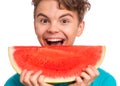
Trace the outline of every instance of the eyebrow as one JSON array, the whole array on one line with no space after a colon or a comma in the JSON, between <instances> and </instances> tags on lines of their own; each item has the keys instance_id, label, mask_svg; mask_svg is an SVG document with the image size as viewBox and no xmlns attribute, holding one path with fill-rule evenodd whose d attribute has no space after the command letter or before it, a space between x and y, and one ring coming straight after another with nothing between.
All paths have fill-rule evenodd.
<instances>
[{"instance_id":1,"label":"eyebrow","mask_svg":"<svg viewBox=\"0 0 120 86\"><path fill-rule=\"evenodd\" d=\"M47 16L42 13L39 13L37 16L37 17L42 16L48 18Z\"/></svg>"},{"instance_id":2,"label":"eyebrow","mask_svg":"<svg viewBox=\"0 0 120 86\"><path fill-rule=\"evenodd\" d=\"M64 16L69 16L73 18L74 17L70 14L68 13L63 15L62 15L58 18L66 17ZM48 18L45 14L41 13L40 12L37 16L37 17L42 16Z\"/></svg>"},{"instance_id":3,"label":"eyebrow","mask_svg":"<svg viewBox=\"0 0 120 86\"><path fill-rule=\"evenodd\" d=\"M71 14L67 13L68 14L61 15L60 18L67 16L69 16L73 18L73 16Z\"/></svg>"}]
</instances>

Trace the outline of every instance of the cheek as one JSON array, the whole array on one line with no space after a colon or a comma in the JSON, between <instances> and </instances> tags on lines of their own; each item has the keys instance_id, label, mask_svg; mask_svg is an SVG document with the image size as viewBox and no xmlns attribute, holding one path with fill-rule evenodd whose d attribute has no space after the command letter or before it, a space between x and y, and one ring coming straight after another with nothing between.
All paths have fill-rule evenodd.
<instances>
[{"instance_id":1,"label":"cheek","mask_svg":"<svg viewBox=\"0 0 120 86\"><path fill-rule=\"evenodd\" d=\"M69 27L69 28L65 30L65 33L70 37L76 37L78 32L78 31L77 27L71 27L73 26Z\"/></svg>"},{"instance_id":2,"label":"cheek","mask_svg":"<svg viewBox=\"0 0 120 86\"><path fill-rule=\"evenodd\" d=\"M45 28L43 27L41 27L37 25L35 27L35 32L37 36L42 36L45 32Z\"/></svg>"},{"instance_id":3,"label":"cheek","mask_svg":"<svg viewBox=\"0 0 120 86\"><path fill-rule=\"evenodd\" d=\"M39 33L40 35L41 33L40 29L36 26L35 27L35 32L38 37Z\"/></svg>"}]
</instances>

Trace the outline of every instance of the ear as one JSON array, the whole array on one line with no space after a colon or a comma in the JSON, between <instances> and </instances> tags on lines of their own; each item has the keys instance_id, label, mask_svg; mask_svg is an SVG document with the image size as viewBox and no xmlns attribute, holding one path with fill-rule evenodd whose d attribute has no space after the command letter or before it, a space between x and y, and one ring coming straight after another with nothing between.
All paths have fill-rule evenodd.
<instances>
[{"instance_id":1,"label":"ear","mask_svg":"<svg viewBox=\"0 0 120 86\"><path fill-rule=\"evenodd\" d=\"M77 36L80 36L82 33L84 29L85 23L86 22L82 21L79 23L78 29Z\"/></svg>"}]
</instances>

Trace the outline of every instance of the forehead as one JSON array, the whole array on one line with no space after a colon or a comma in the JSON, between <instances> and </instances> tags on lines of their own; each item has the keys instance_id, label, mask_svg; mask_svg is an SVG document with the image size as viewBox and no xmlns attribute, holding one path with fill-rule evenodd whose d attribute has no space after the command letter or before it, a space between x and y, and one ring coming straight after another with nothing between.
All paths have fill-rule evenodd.
<instances>
[{"instance_id":1,"label":"forehead","mask_svg":"<svg viewBox=\"0 0 120 86\"><path fill-rule=\"evenodd\" d=\"M40 8L40 7L44 9L44 6L45 8L48 4L49 6L49 7L53 8L52 7L54 8L55 7L59 9L66 9L60 2L59 0L40 0L36 8ZM41 5L42 5L42 6L41 7Z\"/></svg>"},{"instance_id":2,"label":"forehead","mask_svg":"<svg viewBox=\"0 0 120 86\"><path fill-rule=\"evenodd\" d=\"M42 13L46 14L47 16L49 13L49 17L50 15L54 15L54 14L59 12L60 14L60 9L58 7L58 2L57 4L56 0L48 0L50 1L46 0L41 0L36 9L36 10L35 14Z\"/></svg>"},{"instance_id":3,"label":"forehead","mask_svg":"<svg viewBox=\"0 0 120 86\"><path fill-rule=\"evenodd\" d=\"M60 7L57 1L58 0L41 0L36 9L36 13L40 12L44 12L50 14L52 11L53 13L60 12L67 12L65 11L70 12L75 12L73 11L67 10L66 8L61 5Z\"/></svg>"},{"instance_id":4,"label":"forehead","mask_svg":"<svg viewBox=\"0 0 120 86\"><path fill-rule=\"evenodd\" d=\"M55 0L43 0L39 2L41 3L38 4L38 6L34 12L34 17L35 19L39 17L38 16L40 17L40 13L41 14L52 20L63 18L63 15L69 15L73 18L74 18L75 21L77 18L77 22L79 18L78 19L78 15L77 11L72 11L67 9L63 7L62 8L60 7L59 6L58 2Z\"/></svg>"}]
</instances>

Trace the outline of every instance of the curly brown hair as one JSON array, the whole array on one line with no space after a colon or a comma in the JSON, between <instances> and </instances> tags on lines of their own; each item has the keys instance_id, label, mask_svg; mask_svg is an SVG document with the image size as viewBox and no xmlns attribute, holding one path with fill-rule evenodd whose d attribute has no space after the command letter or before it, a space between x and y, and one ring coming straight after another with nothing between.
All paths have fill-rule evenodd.
<instances>
[{"instance_id":1,"label":"curly brown hair","mask_svg":"<svg viewBox=\"0 0 120 86\"><path fill-rule=\"evenodd\" d=\"M91 4L87 1L89 0L56 0L58 3L60 9L62 9L62 6L66 8L67 10L76 11L77 11L77 12L79 16L79 21L82 21L86 12L86 11L90 10L91 6ZM34 5L34 13L36 9L41 0L32 0L32 4Z\"/></svg>"}]
</instances>

